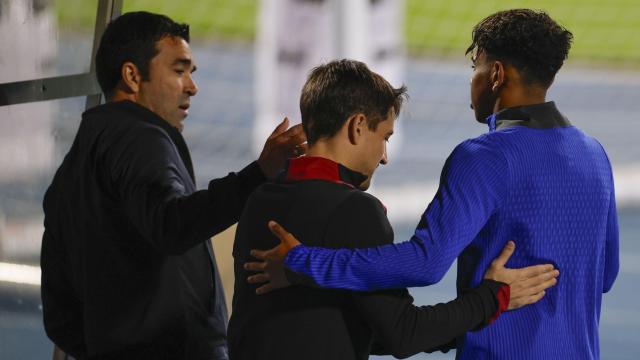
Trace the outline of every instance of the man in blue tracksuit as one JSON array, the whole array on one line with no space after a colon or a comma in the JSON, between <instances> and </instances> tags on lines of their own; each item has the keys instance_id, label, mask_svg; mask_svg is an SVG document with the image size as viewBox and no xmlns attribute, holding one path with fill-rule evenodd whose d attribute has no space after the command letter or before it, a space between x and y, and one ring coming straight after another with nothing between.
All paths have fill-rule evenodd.
<instances>
[{"instance_id":1,"label":"man in blue tracksuit","mask_svg":"<svg viewBox=\"0 0 640 360\"><path fill-rule=\"evenodd\" d=\"M611 165L603 148L597 141L572 125L558 110L553 102L546 102L546 93L567 56L573 35L542 12L518 9L495 13L476 25L468 52L472 54L474 72L471 81L471 99L476 119L489 125L489 133L460 143L445 162L437 194L424 213L412 239L406 242L374 248L354 250L334 250L298 246L288 233L286 242L274 251L253 253L260 258L271 260L286 256L284 264L289 270L303 275L323 287L364 290L431 285L439 281L458 257L458 289L477 285L490 262L509 239L514 239L519 249L507 265L517 267L538 263L553 263L562 272L562 279L539 303L505 315L495 325L463 336L458 342L458 359L599 359L598 326L602 294L610 290L618 272L619 262L618 228ZM272 280L266 290L282 285L275 272L252 279L257 281Z\"/></svg>"}]
</instances>

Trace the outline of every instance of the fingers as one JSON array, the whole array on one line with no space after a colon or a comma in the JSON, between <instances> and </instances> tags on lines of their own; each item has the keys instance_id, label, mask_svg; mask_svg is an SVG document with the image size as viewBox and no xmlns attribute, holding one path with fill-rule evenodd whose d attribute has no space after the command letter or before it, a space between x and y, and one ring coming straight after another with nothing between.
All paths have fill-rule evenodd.
<instances>
[{"instance_id":1,"label":"fingers","mask_svg":"<svg viewBox=\"0 0 640 360\"><path fill-rule=\"evenodd\" d=\"M293 126L280 135L280 139L281 143L285 145L289 145L293 147L301 144L306 141L306 136L303 129L302 124L298 124Z\"/></svg>"},{"instance_id":2,"label":"fingers","mask_svg":"<svg viewBox=\"0 0 640 360\"><path fill-rule=\"evenodd\" d=\"M515 243L512 241L508 241L501 253L492 263L493 266L502 267L505 265L513 253L515 249Z\"/></svg>"},{"instance_id":3,"label":"fingers","mask_svg":"<svg viewBox=\"0 0 640 360\"><path fill-rule=\"evenodd\" d=\"M304 136L304 130L302 125L301 123L293 126L287 130L285 131L283 135L287 137L297 137L301 135ZM287 121L288 123L288 118Z\"/></svg>"},{"instance_id":4,"label":"fingers","mask_svg":"<svg viewBox=\"0 0 640 360\"><path fill-rule=\"evenodd\" d=\"M280 124L278 124L269 137L270 138L278 135L279 134L284 132L289 126L289 120L286 116Z\"/></svg>"},{"instance_id":5,"label":"fingers","mask_svg":"<svg viewBox=\"0 0 640 360\"><path fill-rule=\"evenodd\" d=\"M263 250L260 250L254 249L250 251L250 255L255 258L262 260L266 260L269 253L269 250L261 251Z\"/></svg>"},{"instance_id":6,"label":"fingers","mask_svg":"<svg viewBox=\"0 0 640 360\"><path fill-rule=\"evenodd\" d=\"M536 265L523 268L519 269L513 269L516 273L518 278L522 279L534 277L542 274L549 273L554 272L552 271L557 271L552 264L545 264L543 265Z\"/></svg>"},{"instance_id":7,"label":"fingers","mask_svg":"<svg viewBox=\"0 0 640 360\"><path fill-rule=\"evenodd\" d=\"M285 243L287 238L293 236L288 232L279 224L275 221L272 220L268 222L268 226L271 231L274 235L280 239L281 243Z\"/></svg>"},{"instance_id":8,"label":"fingers","mask_svg":"<svg viewBox=\"0 0 640 360\"><path fill-rule=\"evenodd\" d=\"M306 143L302 144L300 144L295 146L293 150L293 157L297 157L302 156L306 154L308 150L308 144Z\"/></svg>"},{"instance_id":9,"label":"fingers","mask_svg":"<svg viewBox=\"0 0 640 360\"><path fill-rule=\"evenodd\" d=\"M296 147L297 151L297 155L300 156L304 155L307 153L308 149L308 144L306 143L302 144L301 144Z\"/></svg>"},{"instance_id":10,"label":"fingers","mask_svg":"<svg viewBox=\"0 0 640 360\"><path fill-rule=\"evenodd\" d=\"M527 305L535 303L542 299L545 295L546 294L545 290L540 292L526 297L514 298L510 299L508 310L513 310L524 306Z\"/></svg>"},{"instance_id":11,"label":"fingers","mask_svg":"<svg viewBox=\"0 0 640 360\"><path fill-rule=\"evenodd\" d=\"M261 295L271 292L273 290L277 289L277 287L275 287L270 283L268 283L256 289L256 294Z\"/></svg>"},{"instance_id":12,"label":"fingers","mask_svg":"<svg viewBox=\"0 0 640 360\"><path fill-rule=\"evenodd\" d=\"M518 281L512 285L514 297L523 296L527 296L538 293L548 288L557 284L557 279L555 278L559 275L559 271L556 270L551 272L547 272L525 280Z\"/></svg>"},{"instance_id":13,"label":"fingers","mask_svg":"<svg viewBox=\"0 0 640 360\"><path fill-rule=\"evenodd\" d=\"M525 291L523 295L526 296L539 293L544 290L548 289L548 288L557 284L557 280L556 278L552 278L542 282L538 282L529 286L525 287Z\"/></svg>"},{"instance_id":14,"label":"fingers","mask_svg":"<svg viewBox=\"0 0 640 360\"><path fill-rule=\"evenodd\" d=\"M249 262L244 264L244 269L250 271L264 271L266 268L266 262Z\"/></svg>"},{"instance_id":15,"label":"fingers","mask_svg":"<svg viewBox=\"0 0 640 360\"><path fill-rule=\"evenodd\" d=\"M286 256L289 250L301 244L292 234L287 231L280 225L276 222L272 220L273 221L269 221L268 225L273 234L279 238L282 246L274 249L274 252L278 252L276 259L283 260Z\"/></svg>"},{"instance_id":16,"label":"fingers","mask_svg":"<svg viewBox=\"0 0 640 360\"><path fill-rule=\"evenodd\" d=\"M247 277L247 282L251 284L259 284L264 283L270 281L270 277L269 274L265 273L260 273Z\"/></svg>"}]
</instances>

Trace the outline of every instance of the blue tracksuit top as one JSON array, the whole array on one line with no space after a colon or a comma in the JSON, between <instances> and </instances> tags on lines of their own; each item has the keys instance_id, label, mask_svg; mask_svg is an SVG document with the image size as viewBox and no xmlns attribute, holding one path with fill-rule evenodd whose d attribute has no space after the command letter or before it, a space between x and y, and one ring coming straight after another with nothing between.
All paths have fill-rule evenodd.
<instances>
[{"instance_id":1,"label":"blue tracksuit top","mask_svg":"<svg viewBox=\"0 0 640 360\"><path fill-rule=\"evenodd\" d=\"M559 284L547 290L545 297L537 303L504 314L492 325L479 331L467 333L458 342L457 359L599 359L598 327L602 293L609 291L618 273L618 228L611 165L604 150L598 142L570 124L557 110L553 102L540 104L502 110L488 119L490 132L459 144L446 161L436 195L424 213L410 241L373 248L352 250L343 249L335 250L299 246L291 250L284 263L288 268L310 278L322 287L362 290L424 286L439 282L457 257L458 259L457 290L478 285L492 260L497 257L508 240L515 240L516 250L506 267L518 268L536 264L553 263L560 271Z\"/></svg>"}]
</instances>

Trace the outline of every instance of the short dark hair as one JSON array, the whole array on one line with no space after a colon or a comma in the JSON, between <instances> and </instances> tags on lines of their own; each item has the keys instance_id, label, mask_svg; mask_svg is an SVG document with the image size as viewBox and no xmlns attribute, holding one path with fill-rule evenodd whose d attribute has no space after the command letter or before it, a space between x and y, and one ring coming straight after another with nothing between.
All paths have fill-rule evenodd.
<instances>
[{"instance_id":1,"label":"short dark hair","mask_svg":"<svg viewBox=\"0 0 640 360\"><path fill-rule=\"evenodd\" d=\"M573 39L573 34L553 20L546 12L527 9L513 9L498 12L489 16L477 24L472 30L472 42L465 53L482 50L491 58L507 61L519 70L527 84L538 84L548 87L553 82L554 78L566 59Z\"/></svg>"},{"instance_id":2,"label":"short dark hair","mask_svg":"<svg viewBox=\"0 0 640 360\"><path fill-rule=\"evenodd\" d=\"M96 72L98 81L102 90L106 96L110 97L121 78L121 67L126 62L131 62L137 66L144 81L149 79L149 66L151 59L159 53L155 43L166 36L183 38L187 43L189 39L189 25L175 22L167 16L145 12L131 12L122 15L111 22L107 27L100 41L96 56Z\"/></svg>"},{"instance_id":3,"label":"short dark hair","mask_svg":"<svg viewBox=\"0 0 640 360\"><path fill-rule=\"evenodd\" d=\"M320 139L334 136L340 129L349 117L358 113L363 113L367 118L369 128L375 130L379 122L385 119L391 109L398 115L406 95L406 87L395 88L379 74L373 72L362 62L345 59L333 61L315 68L311 71L303 88L300 100L301 119L309 145Z\"/></svg>"}]
</instances>

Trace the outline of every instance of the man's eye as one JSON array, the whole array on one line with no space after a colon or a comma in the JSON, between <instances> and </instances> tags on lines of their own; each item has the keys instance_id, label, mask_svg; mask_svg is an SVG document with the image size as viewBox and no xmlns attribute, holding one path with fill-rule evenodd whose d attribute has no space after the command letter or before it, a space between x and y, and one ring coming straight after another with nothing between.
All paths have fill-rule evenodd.
<instances>
[{"instance_id":1,"label":"man's eye","mask_svg":"<svg viewBox=\"0 0 640 360\"><path fill-rule=\"evenodd\" d=\"M176 69L175 72L179 75L183 75L185 71L180 69Z\"/></svg>"}]
</instances>

